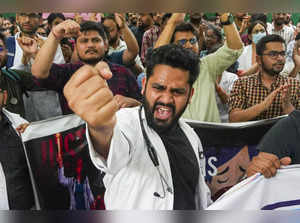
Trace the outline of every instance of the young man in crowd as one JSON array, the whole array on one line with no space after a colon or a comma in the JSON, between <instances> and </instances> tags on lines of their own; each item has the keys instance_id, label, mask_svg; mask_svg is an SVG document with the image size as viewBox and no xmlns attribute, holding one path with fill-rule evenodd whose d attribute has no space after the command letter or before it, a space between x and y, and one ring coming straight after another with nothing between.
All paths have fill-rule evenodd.
<instances>
[{"instance_id":1,"label":"young man in crowd","mask_svg":"<svg viewBox=\"0 0 300 223\"><path fill-rule=\"evenodd\" d=\"M256 46L257 61L259 68L259 72L251 76L239 79L235 82L229 100L229 120L232 122L241 122L253 120L258 120L272 118L282 115L291 113L295 108L300 109L300 87L299 82L295 79L291 79L284 77L279 74L283 69L285 62L285 54L286 48L284 39L278 35L267 35L260 40Z\"/></svg>"},{"instance_id":2,"label":"young man in crowd","mask_svg":"<svg viewBox=\"0 0 300 223\"><path fill-rule=\"evenodd\" d=\"M137 83L134 77L125 67L111 63L103 58L108 47L105 33L101 25L95 22L88 21L81 24L81 26L73 20L66 20L53 28L43 46L39 51L32 67L32 73L37 78L37 82L40 86L57 91L61 94L64 86L76 70L84 64L87 64L93 66L103 60L108 63L102 62L102 66L107 66L106 71L113 74L113 77L108 81L108 85L115 95L122 107L128 107L135 106L140 104L138 100L141 98ZM76 42L75 47L80 62L73 64L72 63L63 65L52 64L52 60L54 56L57 46L62 38L76 37ZM67 104L64 97L63 113L65 114L72 113Z\"/></svg>"},{"instance_id":3,"label":"young man in crowd","mask_svg":"<svg viewBox=\"0 0 300 223\"><path fill-rule=\"evenodd\" d=\"M91 158L96 167L105 172L104 183L106 188L105 203L107 209L158 209L165 210L202 209L210 205L210 192L204 180L204 158L201 143L195 132L185 123L179 119L190 101L194 91L193 84L199 74L199 59L193 52L172 44L155 49L147 60L147 75L143 82L143 92L144 100L142 106L134 108L119 109L119 103L115 99L105 80L112 76L100 73L101 64L97 64L95 67L85 66L76 72L64 88L64 93L72 110L88 122L88 140Z\"/></svg>"},{"instance_id":4,"label":"young man in crowd","mask_svg":"<svg viewBox=\"0 0 300 223\"><path fill-rule=\"evenodd\" d=\"M198 78L194 84L195 94L182 117L186 118L201 121L216 122L220 122L220 118L219 111L217 106L215 86L217 78L220 75L235 62L242 52L243 48L243 44L236 28L234 24L232 15L228 13L221 14L221 22L223 26L226 39L225 45L215 52L205 57L200 60L200 73ZM180 13L174 13L165 27L156 43L155 47L158 47L170 43L168 42L174 43L190 50L199 55L199 48L197 38L197 33L194 27L189 23L182 23L185 15Z\"/></svg>"}]
</instances>

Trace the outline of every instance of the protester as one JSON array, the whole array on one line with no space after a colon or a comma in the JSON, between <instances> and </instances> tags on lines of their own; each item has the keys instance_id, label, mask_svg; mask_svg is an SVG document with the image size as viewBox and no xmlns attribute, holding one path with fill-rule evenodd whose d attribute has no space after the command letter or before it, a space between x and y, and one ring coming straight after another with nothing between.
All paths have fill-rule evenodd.
<instances>
[{"instance_id":1,"label":"protester","mask_svg":"<svg viewBox=\"0 0 300 223\"><path fill-rule=\"evenodd\" d=\"M250 39L251 43L251 44L246 46L243 51L242 55L238 58L239 68L237 69L241 72L240 75L245 76L253 74L257 72L258 70L258 65L256 62L256 45L261 38L267 35L266 28L267 30L266 24L258 20L250 24L248 30L248 38Z\"/></svg>"},{"instance_id":2,"label":"protester","mask_svg":"<svg viewBox=\"0 0 300 223\"><path fill-rule=\"evenodd\" d=\"M258 43L256 47L256 58L259 68L259 72L251 76L239 79L234 83L229 102L229 120L232 122L238 122L254 120L258 120L272 118L282 115L291 113L295 108L300 109L300 88L299 81L293 79L289 79L280 75L285 63L285 42L283 38L278 35L269 35L262 38Z\"/></svg>"},{"instance_id":3,"label":"protester","mask_svg":"<svg viewBox=\"0 0 300 223\"><path fill-rule=\"evenodd\" d=\"M120 28L116 22L114 17L116 16L112 15L104 18L103 23L104 27L108 30L109 34L109 48L108 55L110 55L114 52L118 52L123 51L127 49L127 45L126 42L121 39L122 34ZM129 67L133 73L137 76L144 71L144 67L143 66L140 58L138 54L133 63L133 64L128 65L128 69Z\"/></svg>"},{"instance_id":4,"label":"protester","mask_svg":"<svg viewBox=\"0 0 300 223\"><path fill-rule=\"evenodd\" d=\"M84 64L94 65L103 60L107 46L105 43L106 39L105 33L101 25L97 23L88 21L79 26L79 24L71 20L66 20L53 28L47 40L38 53L35 61L32 67L32 73L37 78L37 82L40 86L57 91L61 95L64 86L76 70ZM118 99L121 107L129 107L139 105L140 94L137 83L133 75L124 67L105 60L107 63L102 63L105 68L104 73L113 73L113 78L108 81L108 84ZM71 63L63 65L52 64L52 59L54 56L56 48L61 39L76 36L76 51L80 60L78 63ZM62 106L64 115L72 113L63 96Z\"/></svg>"},{"instance_id":5,"label":"protester","mask_svg":"<svg viewBox=\"0 0 300 223\"><path fill-rule=\"evenodd\" d=\"M195 93L183 116L185 118L201 121L216 122L221 122L216 100L215 84L218 76L223 73L223 71L229 67L235 62L242 52L243 48L243 45L238 32L235 26L232 22L232 16L228 13L224 13L221 17L221 22L222 22L226 39L224 46L214 53L202 58L200 61L200 73L198 78L194 84ZM185 14L174 13L168 22L158 40L155 47L161 46L171 42L191 50L197 54L199 54L199 50L197 38L197 34L193 26L189 23L182 23Z\"/></svg>"},{"instance_id":6,"label":"protester","mask_svg":"<svg viewBox=\"0 0 300 223\"><path fill-rule=\"evenodd\" d=\"M286 45L293 40L294 34L294 30L291 28L285 25L285 21L286 13L273 13L273 23L269 25L268 24L267 30L268 34L276 34L281 36L285 41Z\"/></svg>"},{"instance_id":7,"label":"protester","mask_svg":"<svg viewBox=\"0 0 300 223\"><path fill-rule=\"evenodd\" d=\"M77 71L66 85L64 89L64 93L72 109L88 123L90 155L95 166L105 172L104 183L106 188L105 203L107 209L204 209L210 202L209 191L204 181L204 159L202 155L202 147L198 137L192 129L181 120L179 120L193 94L192 84L196 80L199 73L199 61L197 56L192 52L175 45L167 45L154 50L147 60L147 75L143 82L143 91L144 101L141 107L122 109L118 112L119 107L104 80L112 76L99 73L99 64L94 67L86 66ZM86 98L92 92L93 101ZM82 92L75 95L74 92Z\"/></svg>"},{"instance_id":8,"label":"protester","mask_svg":"<svg viewBox=\"0 0 300 223\"><path fill-rule=\"evenodd\" d=\"M13 113L11 113L4 109L6 105L7 101L7 90L1 81L0 83L0 148L0 162L2 166L4 172L6 184L9 209L14 210L30 210L34 205L34 199L33 195L32 186L30 179L28 168L23 148L22 143L15 129L16 128L8 118L8 116L14 116L16 121L18 118L22 124L24 120L17 115Z\"/></svg>"}]
</instances>

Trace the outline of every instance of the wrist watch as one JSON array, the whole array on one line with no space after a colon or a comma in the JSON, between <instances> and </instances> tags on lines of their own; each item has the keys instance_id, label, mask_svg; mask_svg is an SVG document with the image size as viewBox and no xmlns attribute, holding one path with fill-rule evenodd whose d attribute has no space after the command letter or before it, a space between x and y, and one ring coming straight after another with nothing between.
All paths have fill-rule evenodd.
<instances>
[{"instance_id":1,"label":"wrist watch","mask_svg":"<svg viewBox=\"0 0 300 223\"><path fill-rule=\"evenodd\" d=\"M222 26L227 25L233 24L234 19L231 13L229 13L227 17L227 20L226 21L222 21L220 18L220 23Z\"/></svg>"}]
</instances>

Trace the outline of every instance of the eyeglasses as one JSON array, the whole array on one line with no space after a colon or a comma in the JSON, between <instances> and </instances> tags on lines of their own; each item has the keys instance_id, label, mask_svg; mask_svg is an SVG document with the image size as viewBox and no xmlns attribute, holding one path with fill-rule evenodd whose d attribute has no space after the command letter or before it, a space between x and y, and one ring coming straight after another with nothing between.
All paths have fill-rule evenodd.
<instances>
[{"instance_id":1,"label":"eyeglasses","mask_svg":"<svg viewBox=\"0 0 300 223\"><path fill-rule=\"evenodd\" d=\"M0 52L3 52L5 48L4 47L0 47Z\"/></svg>"},{"instance_id":2,"label":"eyeglasses","mask_svg":"<svg viewBox=\"0 0 300 223\"><path fill-rule=\"evenodd\" d=\"M197 38L195 37L192 38L188 40L189 39L182 39L177 41L177 44L181 46L183 46L188 42L190 42L191 45L193 45L197 43Z\"/></svg>"},{"instance_id":3,"label":"eyeglasses","mask_svg":"<svg viewBox=\"0 0 300 223\"><path fill-rule=\"evenodd\" d=\"M285 51L280 51L282 52L276 51L270 51L269 53L263 54L261 55L266 55L272 58L273 59L279 58L278 57L279 55L283 57L285 57L286 53Z\"/></svg>"}]
</instances>

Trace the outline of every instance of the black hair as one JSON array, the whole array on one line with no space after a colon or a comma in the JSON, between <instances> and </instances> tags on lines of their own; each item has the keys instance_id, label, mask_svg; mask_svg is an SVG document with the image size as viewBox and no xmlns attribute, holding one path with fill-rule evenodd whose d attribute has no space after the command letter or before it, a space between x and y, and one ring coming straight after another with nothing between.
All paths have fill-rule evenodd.
<instances>
[{"instance_id":1,"label":"black hair","mask_svg":"<svg viewBox=\"0 0 300 223\"><path fill-rule=\"evenodd\" d=\"M107 39L107 36L104 29L103 25L100 23L99 23L92 21L87 21L83 22L80 26L80 30L81 32L92 31L97 31L104 41L105 40Z\"/></svg>"},{"instance_id":2,"label":"black hair","mask_svg":"<svg viewBox=\"0 0 300 223\"><path fill-rule=\"evenodd\" d=\"M260 39L258 43L256 45L256 54L260 56L262 56L262 55L266 48L266 44L270 42L280 42L285 44L286 46L285 40L280 36L276 34L272 34L270 35L264 36L264 37Z\"/></svg>"},{"instance_id":3,"label":"black hair","mask_svg":"<svg viewBox=\"0 0 300 223\"><path fill-rule=\"evenodd\" d=\"M218 42L222 42L223 39L221 29L216 26L212 24L208 24L208 28L206 30L207 33L207 30L212 30L214 34L215 36L216 34L217 40Z\"/></svg>"},{"instance_id":4,"label":"black hair","mask_svg":"<svg viewBox=\"0 0 300 223\"><path fill-rule=\"evenodd\" d=\"M198 77L199 73L199 57L195 53L188 49L182 47L175 44L168 44L155 49L150 53L147 54L147 64L146 73L147 81L153 73L155 66L161 64L168 65L174 68L178 68L189 72L189 78L188 82L191 87Z\"/></svg>"},{"instance_id":5,"label":"black hair","mask_svg":"<svg viewBox=\"0 0 300 223\"><path fill-rule=\"evenodd\" d=\"M256 21L251 22L248 28L248 35L251 35L252 33L253 28L258 24L262 25L265 29L267 33L267 27L265 23L260 20L256 20Z\"/></svg>"},{"instance_id":6,"label":"black hair","mask_svg":"<svg viewBox=\"0 0 300 223\"><path fill-rule=\"evenodd\" d=\"M162 24L163 24L171 17L172 13L165 13L162 18Z\"/></svg>"},{"instance_id":7,"label":"black hair","mask_svg":"<svg viewBox=\"0 0 300 223\"><path fill-rule=\"evenodd\" d=\"M63 38L60 42L61 45L64 45L65 44L69 46L72 50L73 52L74 48L72 43L71 43L69 38Z\"/></svg>"},{"instance_id":8,"label":"black hair","mask_svg":"<svg viewBox=\"0 0 300 223\"><path fill-rule=\"evenodd\" d=\"M254 13L250 15L252 16L251 17L249 22L252 23L258 20L261 21L265 24L267 24L267 16L263 13Z\"/></svg>"},{"instance_id":9,"label":"black hair","mask_svg":"<svg viewBox=\"0 0 300 223\"><path fill-rule=\"evenodd\" d=\"M187 22L183 22L181 23L176 26L171 39L171 43L175 42L174 41L176 32L192 32L194 36L198 39L196 40L200 39L198 37L198 33L194 26L191 23Z\"/></svg>"},{"instance_id":10,"label":"black hair","mask_svg":"<svg viewBox=\"0 0 300 223\"><path fill-rule=\"evenodd\" d=\"M51 25L52 25L52 22L57 18L61 18L62 20L66 20L65 16L61 13L51 13L47 18L48 24Z\"/></svg>"}]
</instances>

